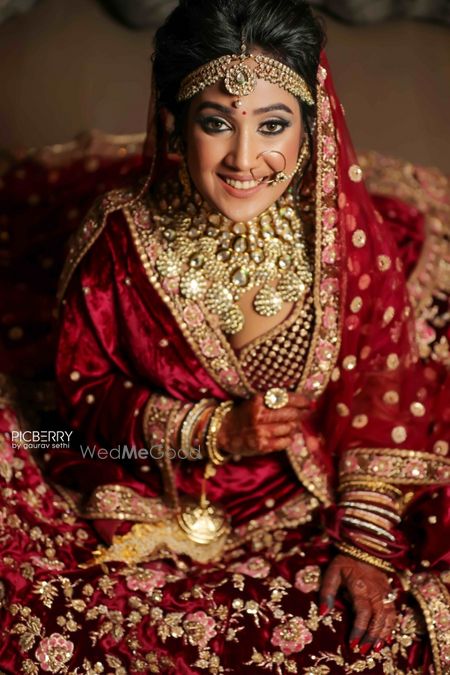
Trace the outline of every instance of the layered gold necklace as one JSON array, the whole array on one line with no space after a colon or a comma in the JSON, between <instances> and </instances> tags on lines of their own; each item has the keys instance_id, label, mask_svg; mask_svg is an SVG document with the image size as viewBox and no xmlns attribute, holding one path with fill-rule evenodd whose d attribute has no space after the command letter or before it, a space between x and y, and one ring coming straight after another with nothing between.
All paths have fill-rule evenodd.
<instances>
[{"instance_id":1,"label":"layered gold necklace","mask_svg":"<svg viewBox=\"0 0 450 675\"><path fill-rule=\"evenodd\" d=\"M273 316L280 312L284 302L297 302L305 297L312 284L312 269L308 256L302 224L296 211L294 198L289 192L262 214L248 222L232 222L220 214L213 212L198 195L190 202L183 204L176 199L178 209L173 205L167 207L159 217L162 227L162 233L167 245L156 261L158 272L173 284L178 284L180 293L187 299L202 301L210 311L218 316L221 330L228 334L235 334L242 330L244 323L244 315L238 304L242 295L252 289L258 288L253 301L253 307L256 313L262 316Z\"/></svg>"}]
</instances>

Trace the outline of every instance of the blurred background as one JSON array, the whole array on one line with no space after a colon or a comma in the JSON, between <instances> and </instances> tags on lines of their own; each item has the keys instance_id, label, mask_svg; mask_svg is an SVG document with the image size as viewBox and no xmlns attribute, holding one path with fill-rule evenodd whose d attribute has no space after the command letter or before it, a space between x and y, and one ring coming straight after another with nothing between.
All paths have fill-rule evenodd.
<instances>
[{"instance_id":1,"label":"blurred background","mask_svg":"<svg viewBox=\"0 0 450 675\"><path fill-rule=\"evenodd\" d=\"M26 148L66 142L84 130L97 129L111 133L127 134L144 131L150 86L150 58L154 28L175 3L169 0L0 0L0 148ZM337 85L357 150L371 149L450 172L450 143L449 139L450 101L449 93L450 71L450 0L316 0L312 3L325 18L328 35L328 52Z\"/></svg>"}]
</instances>

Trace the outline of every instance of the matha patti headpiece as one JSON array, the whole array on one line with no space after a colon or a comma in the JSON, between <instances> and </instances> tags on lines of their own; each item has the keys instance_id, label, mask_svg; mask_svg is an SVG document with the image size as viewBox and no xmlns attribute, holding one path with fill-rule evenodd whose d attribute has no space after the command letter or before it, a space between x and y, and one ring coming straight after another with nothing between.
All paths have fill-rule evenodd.
<instances>
[{"instance_id":1,"label":"matha patti headpiece","mask_svg":"<svg viewBox=\"0 0 450 675\"><path fill-rule=\"evenodd\" d=\"M241 54L226 55L218 58L198 68L184 78L181 83L177 98L178 102L187 101L207 87L223 79L226 91L233 96L241 97L251 94L255 89L258 78L279 86L309 105L314 105L314 99L304 79L291 68L273 58L260 54L246 53L246 47L243 43ZM253 68L249 65L253 63Z\"/></svg>"}]
</instances>

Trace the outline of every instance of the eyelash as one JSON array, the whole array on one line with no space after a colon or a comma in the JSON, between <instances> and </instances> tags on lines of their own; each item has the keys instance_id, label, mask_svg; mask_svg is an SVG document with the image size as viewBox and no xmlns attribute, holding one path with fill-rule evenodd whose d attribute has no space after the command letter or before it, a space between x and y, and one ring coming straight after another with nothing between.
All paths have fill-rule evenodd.
<instances>
[{"instance_id":1,"label":"eyelash","mask_svg":"<svg viewBox=\"0 0 450 675\"><path fill-rule=\"evenodd\" d=\"M230 129L230 128L225 121L217 117L212 116L208 117L202 118L199 121L204 131L215 134L222 133ZM260 132L266 136L274 136L282 133L287 128L290 126L290 122L280 119L272 119L264 122L260 127ZM263 131L263 127L267 127L269 125L275 125L280 128L275 131ZM227 125L227 126L221 128L213 127L214 123L218 123L222 125Z\"/></svg>"}]
</instances>

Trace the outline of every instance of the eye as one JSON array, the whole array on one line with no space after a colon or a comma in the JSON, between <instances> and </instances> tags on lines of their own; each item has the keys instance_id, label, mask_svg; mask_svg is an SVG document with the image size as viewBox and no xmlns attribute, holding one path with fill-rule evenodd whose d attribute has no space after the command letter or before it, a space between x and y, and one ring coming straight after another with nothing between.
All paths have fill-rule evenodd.
<instances>
[{"instance_id":1,"label":"eye","mask_svg":"<svg viewBox=\"0 0 450 675\"><path fill-rule=\"evenodd\" d=\"M265 135L276 135L282 133L286 128L290 126L290 124L287 120L277 119L271 119L273 120L268 120L261 124L260 128L260 132Z\"/></svg>"},{"instance_id":2,"label":"eye","mask_svg":"<svg viewBox=\"0 0 450 675\"><path fill-rule=\"evenodd\" d=\"M226 121L221 118L213 116L203 117L198 120L200 124L204 131L211 133L220 133L224 131L231 129L230 125Z\"/></svg>"}]
</instances>

